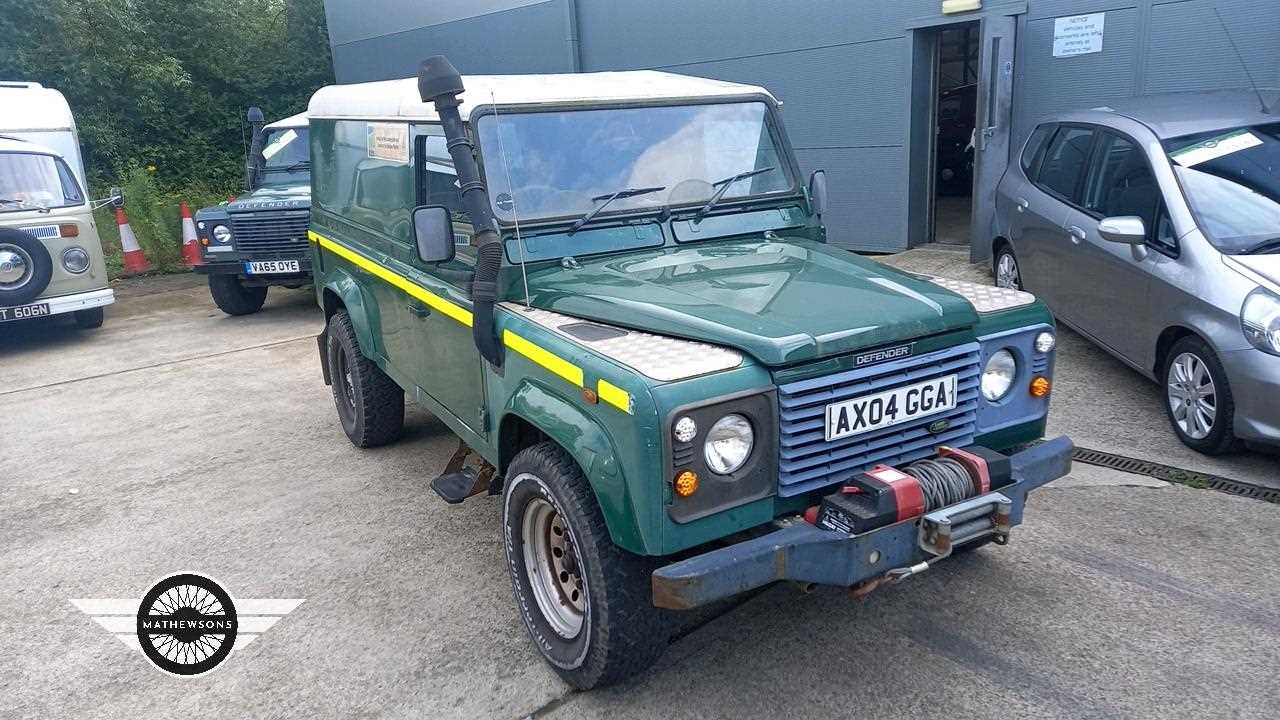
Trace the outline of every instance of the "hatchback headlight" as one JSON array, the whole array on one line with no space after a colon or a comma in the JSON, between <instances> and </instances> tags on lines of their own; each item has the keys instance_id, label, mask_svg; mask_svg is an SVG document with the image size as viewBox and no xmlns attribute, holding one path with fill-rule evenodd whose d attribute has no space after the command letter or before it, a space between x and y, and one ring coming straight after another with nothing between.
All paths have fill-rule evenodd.
<instances>
[{"instance_id":1,"label":"hatchback headlight","mask_svg":"<svg viewBox=\"0 0 1280 720\"><path fill-rule=\"evenodd\" d=\"M89 268L91 260L87 251L83 248L79 246L72 246L65 249L61 255L61 262L64 268L69 272L75 274L80 274L85 272Z\"/></svg>"},{"instance_id":2,"label":"hatchback headlight","mask_svg":"<svg viewBox=\"0 0 1280 720\"><path fill-rule=\"evenodd\" d=\"M212 236L218 243L223 244L231 243L232 235L231 230L225 225L215 225L212 231Z\"/></svg>"},{"instance_id":3,"label":"hatchback headlight","mask_svg":"<svg viewBox=\"0 0 1280 720\"><path fill-rule=\"evenodd\" d=\"M980 386L981 392L984 398L989 401L996 401L1007 395L1015 380L1017 369L1017 363L1011 352L1006 349L1002 349L992 354L988 359L983 370Z\"/></svg>"},{"instance_id":4,"label":"hatchback headlight","mask_svg":"<svg viewBox=\"0 0 1280 720\"><path fill-rule=\"evenodd\" d=\"M1254 347L1271 354L1280 355L1280 298L1263 288L1258 288L1247 297L1241 309L1241 320L1242 330L1246 338Z\"/></svg>"},{"instance_id":5,"label":"hatchback headlight","mask_svg":"<svg viewBox=\"0 0 1280 720\"><path fill-rule=\"evenodd\" d=\"M750 456L754 443L754 434L751 424L744 416L737 414L729 414L717 421L708 431L704 445L704 458L709 469L720 475L729 475L741 468Z\"/></svg>"}]
</instances>

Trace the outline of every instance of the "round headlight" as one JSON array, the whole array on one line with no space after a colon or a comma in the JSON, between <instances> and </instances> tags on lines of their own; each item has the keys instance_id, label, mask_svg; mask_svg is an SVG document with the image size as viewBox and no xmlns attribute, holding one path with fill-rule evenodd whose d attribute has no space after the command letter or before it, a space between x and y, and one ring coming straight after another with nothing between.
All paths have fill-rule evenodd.
<instances>
[{"instance_id":1,"label":"round headlight","mask_svg":"<svg viewBox=\"0 0 1280 720\"><path fill-rule=\"evenodd\" d=\"M708 467L714 472L721 475L728 475L740 469L749 458L754 442L754 435L750 422L740 414L729 414L717 421L708 432L704 446L704 458Z\"/></svg>"},{"instance_id":2,"label":"round headlight","mask_svg":"<svg viewBox=\"0 0 1280 720\"><path fill-rule=\"evenodd\" d=\"M1043 354L1052 351L1056 345L1056 339L1052 333L1046 331L1038 334L1034 341L1034 346L1036 351Z\"/></svg>"},{"instance_id":3,"label":"round headlight","mask_svg":"<svg viewBox=\"0 0 1280 720\"><path fill-rule=\"evenodd\" d=\"M224 225L215 225L212 231L212 236L218 243L225 244L229 243L232 238L232 234L229 228Z\"/></svg>"},{"instance_id":4,"label":"round headlight","mask_svg":"<svg viewBox=\"0 0 1280 720\"><path fill-rule=\"evenodd\" d=\"M989 357L984 368L981 380L981 394L989 401L996 401L1007 395L1015 379L1017 367L1016 360L1008 350L1000 350Z\"/></svg>"},{"instance_id":5,"label":"round headlight","mask_svg":"<svg viewBox=\"0 0 1280 720\"><path fill-rule=\"evenodd\" d=\"M65 249L61 255L61 262L64 268L69 272L75 274L80 274L84 272L89 268L91 260L89 254L84 248L77 246L72 246Z\"/></svg>"},{"instance_id":6,"label":"round headlight","mask_svg":"<svg viewBox=\"0 0 1280 720\"><path fill-rule=\"evenodd\" d=\"M682 443L687 443L693 440L696 435L697 430L697 426L694 420L687 416L683 416L676 423L673 430L673 434L676 440Z\"/></svg>"},{"instance_id":7,"label":"round headlight","mask_svg":"<svg viewBox=\"0 0 1280 720\"><path fill-rule=\"evenodd\" d=\"M1271 354L1280 355L1280 298L1264 289L1260 288L1251 293L1246 299L1241 309L1241 320L1242 330L1246 338L1254 347Z\"/></svg>"}]
</instances>

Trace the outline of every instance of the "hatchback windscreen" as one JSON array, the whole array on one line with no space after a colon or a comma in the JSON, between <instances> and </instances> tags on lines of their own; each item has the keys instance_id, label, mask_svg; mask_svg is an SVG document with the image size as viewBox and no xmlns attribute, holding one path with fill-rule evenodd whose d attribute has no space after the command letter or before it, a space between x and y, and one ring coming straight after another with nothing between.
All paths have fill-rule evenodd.
<instances>
[{"instance_id":1,"label":"hatchback windscreen","mask_svg":"<svg viewBox=\"0 0 1280 720\"><path fill-rule=\"evenodd\" d=\"M1280 122L1209 132L1164 141L1164 147L1174 167L1199 226L1213 244L1223 253L1280 252Z\"/></svg>"},{"instance_id":2,"label":"hatchback windscreen","mask_svg":"<svg viewBox=\"0 0 1280 720\"><path fill-rule=\"evenodd\" d=\"M287 128L267 131L263 141L262 157L264 161L263 168L265 172L301 172L309 170L309 145L307 128Z\"/></svg>"},{"instance_id":3,"label":"hatchback windscreen","mask_svg":"<svg viewBox=\"0 0 1280 720\"><path fill-rule=\"evenodd\" d=\"M477 130L484 154L486 178L497 216L505 221L555 218L588 219L625 211L704 206L716 198L717 206L750 197L790 192L794 187L789 165L776 146L767 107L761 102L568 111L488 114L478 119Z\"/></svg>"},{"instance_id":4,"label":"hatchback windscreen","mask_svg":"<svg viewBox=\"0 0 1280 720\"><path fill-rule=\"evenodd\" d=\"M63 160L52 155L29 153L0 153L0 212L11 212L48 209L80 205L85 201L76 180Z\"/></svg>"}]
</instances>

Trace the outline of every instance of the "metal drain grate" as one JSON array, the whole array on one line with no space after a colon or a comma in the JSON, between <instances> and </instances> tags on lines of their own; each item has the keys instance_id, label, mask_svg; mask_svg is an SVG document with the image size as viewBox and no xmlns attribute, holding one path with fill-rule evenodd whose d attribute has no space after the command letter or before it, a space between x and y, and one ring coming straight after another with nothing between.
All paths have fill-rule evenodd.
<instances>
[{"instance_id":1,"label":"metal drain grate","mask_svg":"<svg viewBox=\"0 0 1280 720\"><path fill-rule=\"evenodd\" d=\"M1165 481L1202 489L1210 489L1238 496L1280 504L1280 488L1272 488L1213 475L1100 451L1077 447L1072 455L1075 461L1130 473L1144 475Z\"/></svg>"}]
</instances>

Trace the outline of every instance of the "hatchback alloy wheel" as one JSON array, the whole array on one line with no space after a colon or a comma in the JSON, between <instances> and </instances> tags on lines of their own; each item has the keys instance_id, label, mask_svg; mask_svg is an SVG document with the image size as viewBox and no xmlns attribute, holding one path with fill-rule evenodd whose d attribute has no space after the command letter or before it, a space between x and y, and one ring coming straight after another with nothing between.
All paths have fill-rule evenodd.
<instances>
[{"instance_id":1,"label":"hatchback alloy wheel","mask_svg":"<svg viewBox=\"0 0 1280 720\"><path fill-rule=\"evenodd\" d=\"M1218 400L1215 382L1205 362L1193 353L1183 352L1173 359L1166 379L1169 404L1174 420L1182 431L1192 439L1203 439L1213 430L1217 415Z\"/></svg>"},{"instance_id":2,"label":"hatchback alloy wheel","mask_svg":"<svg viewBox=\"0 0 1280 720\"><path fill-rule=\"evenodd\" d=\"M1000 254L996 262L995 275L996 285L1002 288L1020 290L1022 286L1018 265L1015 256L1009 250L1004 250Z\"/></svg>"}]
</instances>

